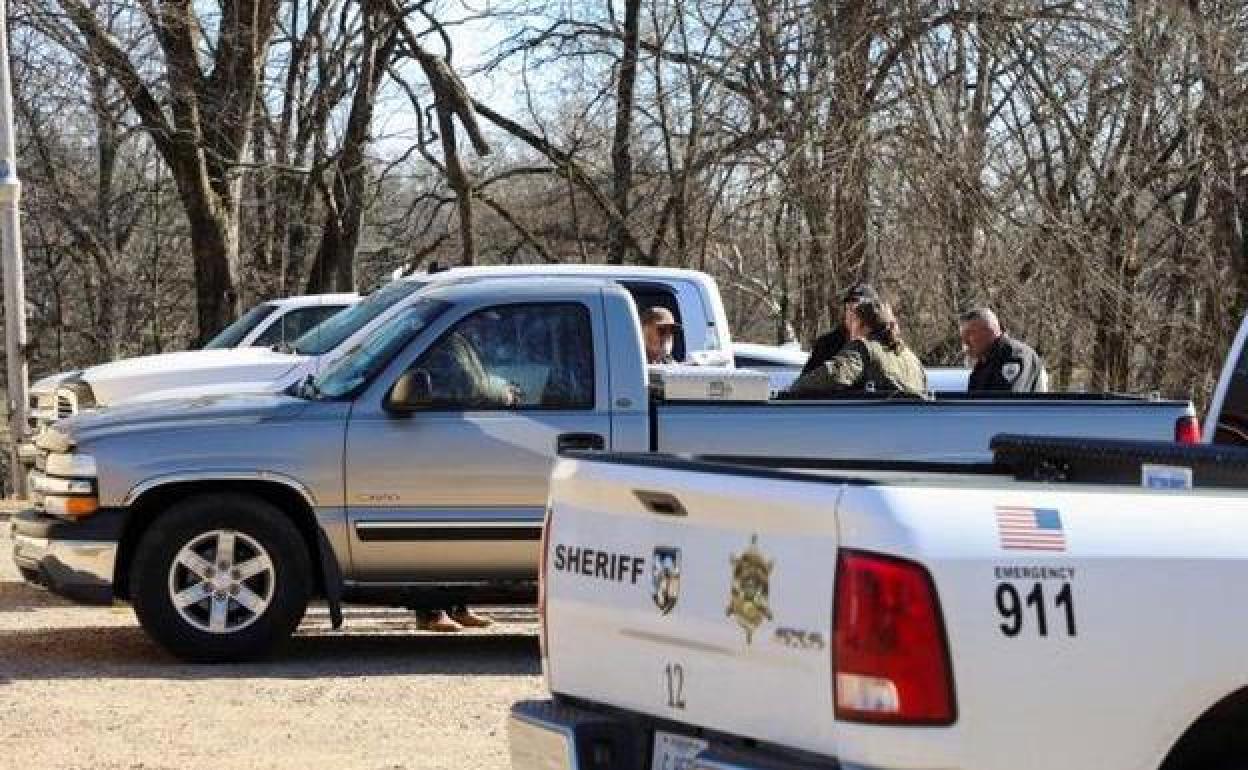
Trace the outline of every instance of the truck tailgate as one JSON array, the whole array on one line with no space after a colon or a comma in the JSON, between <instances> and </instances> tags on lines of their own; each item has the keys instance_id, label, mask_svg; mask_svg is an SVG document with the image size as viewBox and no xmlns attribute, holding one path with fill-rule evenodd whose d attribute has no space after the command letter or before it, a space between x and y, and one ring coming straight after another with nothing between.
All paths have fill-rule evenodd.
<instances>
[{"instance_id":1,"label":"truck tailgate","mask_svg":"<svg viewBox=\"0 0 1248 770\"><path fill-rule=\"evenodd\" d=\"M671 461L639 472L636 465L563 459L555 470L546 556L548 678L552 691L670 720L810 751L830 744L832 701L829 657L832 585L837 566L836 505L844 485L814 478L803 484L764 472L748 475L685 471ZM782 513L771 508L783 486L785 503ZM811 596L829 597L827 601L809 602Z\"/></svg>"}]
</instances>

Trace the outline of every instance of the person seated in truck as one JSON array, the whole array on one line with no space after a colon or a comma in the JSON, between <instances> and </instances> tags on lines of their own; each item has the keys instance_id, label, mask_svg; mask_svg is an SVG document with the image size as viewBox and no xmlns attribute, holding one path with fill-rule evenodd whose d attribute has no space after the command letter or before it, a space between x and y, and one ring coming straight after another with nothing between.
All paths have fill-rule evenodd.
<instances>
[{"instance_id":1,"label":"person seated in truck","mask_svg":"<svg viewBox=\"0 0 1248 770\"><path fill-rule=\"evenodd\" d=\"M513 406L518 402L518 392L514 386L498 377L491 375L486 369L477 348L467 336L459 331L453 331L439 342L422 363L420 367L429 372L435 403L449 403L482 407Z\"/></svg>"},{"instance_id":2,"label":"person seated in truck","mask_svg":"<svg viewBox=\"0 0 1248 770\"><path fill-rule=\"evenodd\" d=\"M656 365L676 363L673 354L676 335L681 328L670 310L660 306L648 307L640 314L647 364Z\"/></svg>"},{"instance_id":3,"label":"person seated in truck","mask_svg":"<svg viewBox=\"0 0 1248 770\"><path fill-rule=\"evenodd\" d=\"M995 313L985 306L967 311L959 317L960 335L967 354L975 363L970 377L968 391L1002 391L1020 393L1048 391L1048 379L1043 359L1029 346L1005 334Z\"/></svg>"},{"instance_id":4,"label":"person seated in truck","mask_svg":"<svg viewBox=\"0 0 1248 770\"><path fill-rule=\"evenodd\" d=\"M897 321L889 305L878 301L862 301L852 307L847 316L849 341L838 354L821 366L799 377L787 393L792 398L821 398L840 392L855 391L904 394L922 396L926 390L926 374L922 363L901 338Z\"/></svg>"}]
</instances>

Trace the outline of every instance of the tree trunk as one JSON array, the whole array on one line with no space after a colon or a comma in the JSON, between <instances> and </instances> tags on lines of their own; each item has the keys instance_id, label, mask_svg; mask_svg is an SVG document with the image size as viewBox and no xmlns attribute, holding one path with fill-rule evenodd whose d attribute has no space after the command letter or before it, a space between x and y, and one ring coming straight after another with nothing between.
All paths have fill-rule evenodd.
<instances>
[{"instance_id":1,"label":"tree trunk","mask_svg":"<svg viewBox=\"0 0 1248 770\"><path fill-rule=\"evenodd\" d=\"M398 39L397 31L392 29L383 44L377 38L386 26L384 9L369 1L365 6L366 25L364 45L360 53L357 84L347 122L346 134L328 194L334 199L327 202L326 226L309 280L307 293L355 290L354 263L360 239L369 173L366 156L378 90Z\"/></svg>"},{"instance_id":2,"label":"tree trunk","mask_svg":"<svg viewBox=\"0 0 1248 770\"><path fill-rule=\"evenodd\" d=\"M832 122L830 136L825 139L824 153L830 157L828 181L836 186L833 206L834 240L830 245L843 282L864 278L877 272L874 266L867 264L869 180L871 151L869 128L870 104L866 103L872 36L870 26L872 3L862 0L840 0L836 6L834 106L836 117Z\"/></svg>"},{"instance_id":3,"label":"tree trunk","mask_svg":"<svg viewBox=\"0 0 1248 770\"><path fill-rule=\"evenodd\" d=\"M632 159L632 129L640 38L639 29L641 10L641 0L625 0L625 14L623 36L623 53L619 68L616 99L615 122L612 149L612 200L622 219L626 223L629 216L633 166ZM608 263L613 264L624 264L630 255L623 234L622 222L612 221L608 227Z\"/></svg>"}]
</instances>

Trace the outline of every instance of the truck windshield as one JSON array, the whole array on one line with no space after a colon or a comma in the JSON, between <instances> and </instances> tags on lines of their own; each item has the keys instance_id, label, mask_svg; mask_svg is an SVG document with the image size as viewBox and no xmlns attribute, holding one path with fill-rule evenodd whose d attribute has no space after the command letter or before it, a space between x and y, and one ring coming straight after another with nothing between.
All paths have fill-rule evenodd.
<instances>
[{"instance_id":1,"label":"truck windshield","mask_svg":"<svg viewBox=\"0 0 1248 770\"><path fill-rule=\"evenodd\" d=\"M348 309L333 316L324 322L312 328L296 340L293 347L294 352L303 355L321 355L335 349L354 334L393 306L427 285L428 281L408 280L399 280L379 289Z\"/></svg>"},{"instance_id":2,"label":"truck windshield","mask_svg":"<svg viewBox=\"0 0 1248 770\"><path fill-rule=\"evenodd\" d=\"M319 379L310 379L295 389L295 394L301 397L332 400L351 396L374 377L409 342L450 306L446 301L423 299L415 302L377 329L327 369Z\"/></svg>"},{"instance_id":3,"label":"truck windshield","mask_svg":"<svg viewBox=\"0 0 1248 770\"><path fill-rule=\"evenodd\" d=\"M277 306L269 303L262 303L253 307L242 316L224 329L204 345L204 349L227 349L236 347L241 341L261 323L276 311Z\"/></svg>"}]
</instances>

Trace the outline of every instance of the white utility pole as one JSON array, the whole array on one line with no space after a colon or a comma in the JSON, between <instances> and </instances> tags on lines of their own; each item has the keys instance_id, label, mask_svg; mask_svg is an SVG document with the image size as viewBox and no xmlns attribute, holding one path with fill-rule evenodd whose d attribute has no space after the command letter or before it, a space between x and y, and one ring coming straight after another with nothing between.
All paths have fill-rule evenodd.
<instances>
[{"instance_id":1,"label":"white utility pole","mask_svg":"<svg viewBox=\"0 0 1248 770\"><path fill-rule=\"evenodd\" d=\"M10 467L13 493L20 497L26 496L26 479L18 448L26 437L28 422L28 402L27 337L22 244L20 232L20 183L17 173L15 136L7 25L7 0L0 0L0 254L3 264L9 426L11 445Z\"/></svg>"}]
</instances>

